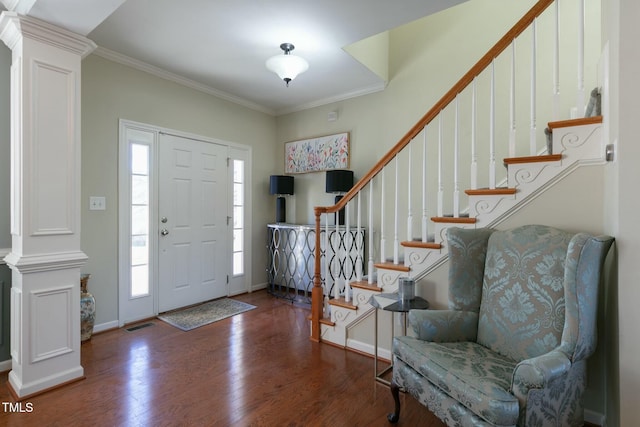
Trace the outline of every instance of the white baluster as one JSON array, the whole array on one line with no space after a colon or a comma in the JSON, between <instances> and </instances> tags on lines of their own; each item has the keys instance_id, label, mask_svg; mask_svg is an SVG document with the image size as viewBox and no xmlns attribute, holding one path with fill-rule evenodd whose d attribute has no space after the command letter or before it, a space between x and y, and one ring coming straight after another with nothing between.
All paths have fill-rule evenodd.
<instances>
[{"instance_id":1,"label":"white baluster","mask_svg":"<svg viewBox=\"0 0 640 427\"><path fill-rule=\"evenodd\" d=\"M437 210L437 216L442 218L443 214L444 190L442 178L443 178L443 127L442 110L439 115L439 124L438 143L438 179Z\"/></svg>"},{"instance_id":2,"label":"white baluster","mask_svg":"<svg viewBox=\"0 0 640 427\"><path fill-rule=\"evenodd\" d=\"M407 184L407 197L408 203L407 226L407 241L411 241L413 237L412 226L413 221L412 214L412 144L410 141L408 148L408 166L407 171L408 175Z\"/></svg>"},{"instance_id":3,"label":"white baluster","mask_svg":"<svg viewBox=\"0 0 640 427\"><path fill-rule=\"evenodd\" d=\"M371 180L369 184L369 206L368 221L369 225L368 244L369 248L368 253L368 266L367 270L368 274L368 283L369 285L373 284L374 262L374 258L373 254L374 244L373 219L373 180Z\"/></svg>"},{"instance_id":4,"label":"white baluster","mask_svg":"<svg viewBox=\"0 0 640 427\"><path fill-rule=\"evenodd\" d=\"M398 154L395 157L395 170L394 209L394 248L393 263L398 265L399 261L399 236L398 231L399 215L398 211L399 207L399 173Z\"/></svg>"},{"instance_id":5,"label":"white baluster","mask_svg":"<svg viewBox=\"0 0 640 427\"><path fill-rule=\"evenodd\" d=\"M532 156L536 155L537 150L536 137L536 95L537 77L536 73L537 51L537 19L534 19L531 26L532 32L532 41L531 74L531 99L530 112L531 116L530 133L530 155Z\"/></svg>"},{"instance_id":6,"label":"white baluster","mask_svg":"<svg viewBox=\"0 0 640 427\"><path fill-rule=\"evenodd\" d=\"M359 244L360 240L360 236L362 231L361 216L361 197L362 191L359 191L357 199L357 231L355 237L355 245L357 253L356 258L356 281L362 281L362 270L363 258L362 254L364 242Z\"/></svg>"},{"instance_id":7,"label":"white baluster","mask_svg":"<svg viewBox=\"0 0 640 427\"><path fill-rule=\"evenodd\" d=\"M349 283L353 274L352 265L350 261L351 259L351 250L353 242L350 226L350 200L345 207L345 241L344 239L345 253L343 259L342 257L344 275L344 279L345 299L349 287ZM347 271L347 267L351 267L351 271Z\"/></svg>"},{"instance_id":8,"label":"white baluster","mask_svg":"<svg viewBox=\"0 0 640 427\"><path fill-rule=\"evenodd\" d=\"M511 73L510 102L510 119L509 142L509 157L515 157L516 131L516 99L516 51L516 42L515 38L512 42Z\"/></svg>"},{"instance_id":9,"label":"white baluster","mask_svg":"<svg viewBox=\"0 0 640 427\"><path fill-rule=\"evenodd\" d=\"M470 174L471 182L471 189L477 189L478 187L477 181L478 175L478 169L477 142L477 101L476 78L474 78L472 84L472 89L471 134L471 170Z\"/></svg>"},{"instance_id":10,"label":"white baluster","mask_svg":"<svg viewBox=\"0 0 640 427\"><path fill-rule=\"evenodd\" d=\"M325 278L325 290L324 295L330 295L331 286L332 282L330 272L330 267L331 255L330 251L329 230L329 215L324 213L325 223L325 231L324 242L325 252L324 250L325 258L324 272Z\"/></svg>"},{"instance_id":11,"label":"white baluster","mask_svg":"<svg viewBox=\"0 0 640 427\"><path fill-rule=\"evenodd\" d=\"M489 141L490 145L489 150L489 189L496 189L496 173L495 166L496 168L495 153L495 60L493 60L491 64L490 89L490 108Z\"/></svg>"},{"instance_id":12,"label":"white baluster","mask_svg":"<svg viewBox=\"0 0 640 427\"><path fill-rule=\"evenodd\" d=\"M345 302L350 302L351 300L351 287L348 280L345 283Z\"/></svg>"},{"instance_id":13,"label":"white baluster","mask_svg":"<svg viewBox=\"0 0 640 427\"><path fill-rule=\"evenodd\" d=\"M559 69L560 59L559 23L559 1L555 1L554 32L554 50L553 73L553 89L552 112L552 118L554 121L559 119L560 115L559 109L560 107L560 73Z\"/></svg>"},{"instance_id":14,"label":"white baluster","mask_svg":"<svg viewBox=\"0 0 640 427\"><path fill-rule=\"evenodd\" d=\"M333 269L334 271L334 288L333 286L334 294L334 298L338 299L340 295L341 273L340 262L342 250L340 245L341 241L338 221L335 221L335 226L334 237L338 245L335 251L335 261Z\"/></svg>"},{"instance_id":15,"label":"white baluster","mask_svg":"<svg viewBox=\"0 0 640 427\"><path fill-rule=\"evenodd\" d=\"M458 171L459 153L459 97L456 95L455 102L454 137L454 164L453 169L454 181L453 204L453 216L458 219L459 216L459 200L460 196L459 185L459 175Z\"/></svg>"},{"instance_id":16,"label":"white baluster","mask_svg":"<svg viewBox=\"0 0 640 427\"><path fill-rule=\"evenodd\" d=\"M383 168L381 174L381 203L380 216L381 214L380 223L381 234L380 249L380 262L386 262L386 251L385 220L385 206L386 202L385 193L385 168Z\"/></svg>"},{"instance_id":17,"label":"white baluster","mask_svg":"<svg viewBox=\"0 0 640 427\"><path fill-rule=\"evenodd\" d=\"M428 238L428 220L427 213L428 215L427 204L427 129L426 126L423 130L423 147L422 170L422 235L422 242L427 242Z\"/></svg>"},{"instance_id":18,"label":"white baluster","mask_svg":"<svg viewBox=\"0 0 640 427\"><path fill-rule=\"evenodd\" d=\"M577 114L579 118L584 115L585 107L584 69L584 49L585 27L585 0L579 0L579 14L578 43L578 86L576 104Z\"/></svg>"}]
</instances>

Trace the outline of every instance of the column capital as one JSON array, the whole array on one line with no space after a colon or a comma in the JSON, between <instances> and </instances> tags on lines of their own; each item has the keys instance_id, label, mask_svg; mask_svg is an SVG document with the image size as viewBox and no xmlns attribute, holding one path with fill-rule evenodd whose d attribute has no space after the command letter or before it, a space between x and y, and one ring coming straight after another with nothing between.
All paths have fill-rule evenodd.
<instances>
[{"instance_id":1,"label":"column capital","mask_svg":"<svg viewBox=\"0 0 640 427\"><path fill-rule=\"evenodd\" d=\"M0 38L12 51L23 38L29 38L62 49L66 50L83 58L92 52L97 46L94 42L85 37L38 19L26 16L20 15L14 12L4 11L0 16Z\"/></svg>"},{"instance_id":2,"label":"column capital","mask_svg":"<svg viewBox=\"0 0 640 427\"><path fill-rule=\"evenodd\" d=\"M69 252L45 254L21 256L11 252L3 259L11 269L23 274L55 270L61 269L78 268L82 267L88 258L82 251L77 251L73 252Z\"/></svg>"}]
</instances>

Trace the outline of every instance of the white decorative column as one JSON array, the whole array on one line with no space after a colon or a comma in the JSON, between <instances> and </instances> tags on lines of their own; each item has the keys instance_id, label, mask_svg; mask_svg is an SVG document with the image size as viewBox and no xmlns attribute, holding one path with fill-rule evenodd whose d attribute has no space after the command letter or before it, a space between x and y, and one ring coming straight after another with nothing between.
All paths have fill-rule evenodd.
<instances>
[{"instance_id":1,"label":"white decorative column","mask_svg":"<svg viewBox=\"0 0 640 427\"><path fill-rule=\"evenodd\" d=\"M80 249L80 125L81 59L95 48L95 44L86 38L42 21L5 11L0 17L0 38L12 51L11 82L11 219L12 249L4 259L12 270L11 313L11 347L12 369L9 375L9 385L20 399L80 378L85 375L80 362L80 269L87 257Z\"/></svg>"}]
</instances>

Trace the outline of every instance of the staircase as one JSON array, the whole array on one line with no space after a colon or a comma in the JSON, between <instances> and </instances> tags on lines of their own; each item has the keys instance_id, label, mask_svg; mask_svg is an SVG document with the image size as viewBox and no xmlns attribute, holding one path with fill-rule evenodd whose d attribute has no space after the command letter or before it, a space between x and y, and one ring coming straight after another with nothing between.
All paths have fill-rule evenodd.
<instances>
[{"instance_id":1,"label":"staircase","mask_svg":"<svg viewBox=\"0 0 640 427\"><path fill-rule=\"evenodd\" d=\"M314 286L312 292L311 339L347 347L348 330L373 314L374 309L369 302L374 294L396 292L399 278L407 275L417 282L447 260L446 231L451 226L468 228L495 227L551 186L578 168L605 162L601 116L558 121L558 111L585 111L583 54L577 57L577 91L569 102L561 98L557 82L562 74L557 60L550 60L553 78L550 91L540 91L538 73L544 54L537 45L538 20L544 12L552 15L544 19L556 33L551 55L557 57L563 46L560 35L560 0L540 0L500 39L346 195L335 206L315 208L316 226ZM348 223L355 209L355 228L367 230L367 242L351 242L363 257L368 254L367 271L330 281L322 255L321 228L330 229L329 218L342 207L347 210L347 231L352 225ZM530 68L532 77L523 88L515 84L523 66L518 62L522 47L515 42L524 34L528 37L529 63L524 66ZM563 29L576 24L573 34L584 34L584 0L580 0L572 15L573 23L562 22ZM498 100L498 94L503 92L497 78L503 68L507 70L511 80L504 83L509 101ZM545 118L550 132L550 142L535 123ZM414 227L419 222L419 230L420 237L414 237ZM548 108L540 107L540 99L548 100ZM523 105L528 105L522 130ZM414 218L414 211L420 211L420 218ZM399 237L401 233L407 237L403 242ZM503 165L496 164L501 157Z\"/></svg>"}]
</instances>

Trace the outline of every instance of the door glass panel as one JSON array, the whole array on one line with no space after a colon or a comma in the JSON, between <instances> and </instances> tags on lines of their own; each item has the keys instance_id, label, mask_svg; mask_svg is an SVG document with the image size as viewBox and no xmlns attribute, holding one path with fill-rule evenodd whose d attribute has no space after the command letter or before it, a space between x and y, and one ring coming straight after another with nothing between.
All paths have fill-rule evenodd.
<instances>
[{"instance_id":1,"label":"door glass panel","mask_svg":"<svg viewBox=\"0 0 640 427\"><path fill-rule=\"evenodd\" d=\"M243 218L244 211L244 207L242 206L234 206L233 211L233 225L234 229L241 229L243 228L244 216Z\"/></svg>"},{"instance_id":2,"label":"door glass panel","mask_svg":"<svg viewBox=\"0 0 640 427\"><path fill-rule=\"evenodd\" d=\"M243 274L244 270L244 257L242 252L237 252L233 254L233 273L234 275L238 275Z\"/></svg>"},{"instance_id":3,"label":"door glass panel","mask_svg":"<svg viewBox=\"0 0 640 427\"><path fill-rule=\"evenodd\" d=\"M131 148L131 156L132 174L148 176L149 172L149 148L147 145L132 143Z\"/></svg>"},{"instance_id":4,"label":"door glass panel","mask_svg":"<svg viewBox=\"0 0 640 427\"><path fill-rule=\"evenodd\" d=\"M149 199L148 201L149 194L148 190L149 186L149 176L133 175L132 178L132 204L137 205L148 205Z\"/></svg>"},{"instance_id":5,"label":"door glass panel","mask_svg":"<svg viewBox=\"0 0 640 427\"><path fill-rule=\"evenodd\" d=\"M241 252L243 248L243 236L244 234L242 229L234 229L233 234L233 251L236 252Z\"/></svg>"}]
</instances>

